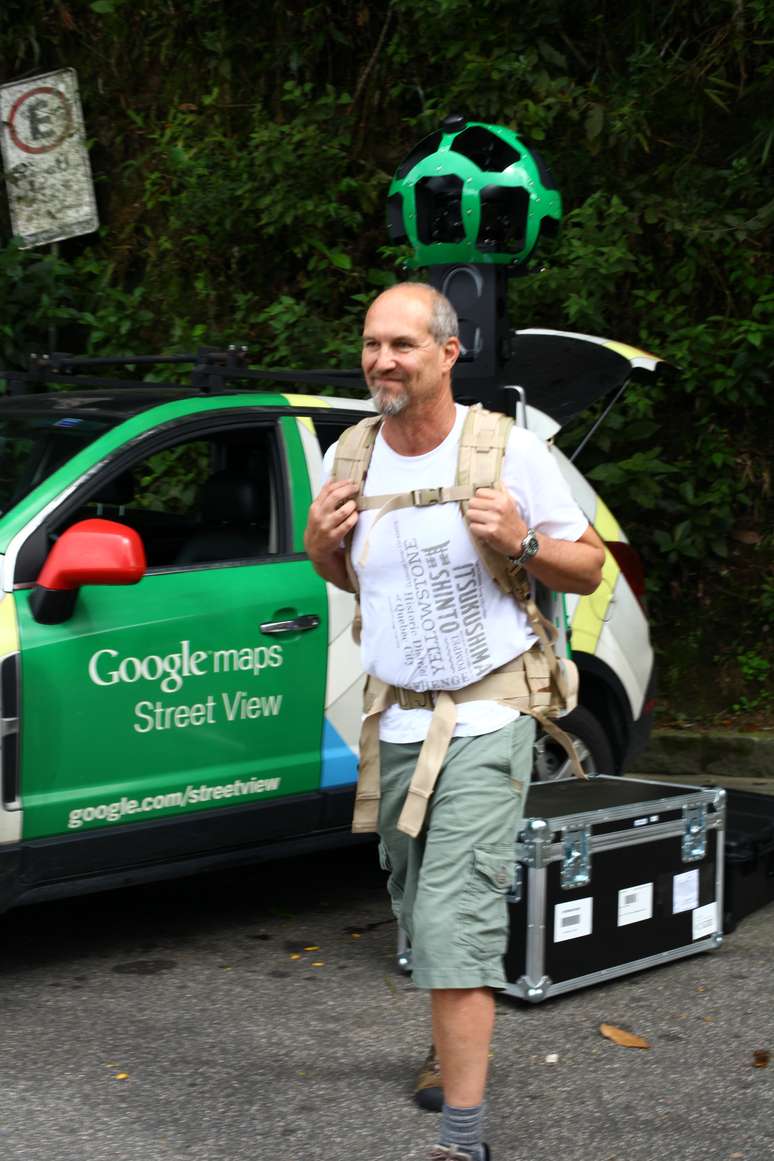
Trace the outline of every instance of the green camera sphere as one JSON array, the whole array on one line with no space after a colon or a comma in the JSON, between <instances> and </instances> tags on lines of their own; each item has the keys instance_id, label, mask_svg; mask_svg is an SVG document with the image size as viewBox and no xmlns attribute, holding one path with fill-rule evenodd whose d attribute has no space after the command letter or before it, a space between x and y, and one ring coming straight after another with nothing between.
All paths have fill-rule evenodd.
<instances>
[{"instance_id":1,"label":"green camera sphere","mask_svg":"<svg viewBox=\"0 0 774 1161\"><path fill-rule=\"evenodd\" d=\"M415 252L410 266L464 263L478 263L520 266L528 260L542 235L556 234L561 216L561 197L550 171L536 151L528 146L511 130L503 126L468 121L458 116L446 117L441 129L421 140L398 167L390 187L387 206L389 234L393 241L411 244Z\"/></svg>"}]
</instances>

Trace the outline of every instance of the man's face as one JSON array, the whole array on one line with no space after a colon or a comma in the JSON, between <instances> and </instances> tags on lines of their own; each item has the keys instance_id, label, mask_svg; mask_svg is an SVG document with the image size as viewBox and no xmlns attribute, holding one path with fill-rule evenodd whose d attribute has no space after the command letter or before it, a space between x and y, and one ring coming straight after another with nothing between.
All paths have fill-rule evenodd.
<instances>
[{"instance_id":1,"label":"man's face","mask_svg":"<svg viewBox=\"0 0 774 1161\"><path fill-rule=\"evenodd\" d=\"M378 410L385 416L396 415L411 405L430 401L448 389L448 376L456 356L455 340L443 346L434 341L428 329L431 310L430 296L421 292L401 288L384 293L373 303L366 316L363 333L362 366L366 381Z\"/></svg>"}]
</instances>

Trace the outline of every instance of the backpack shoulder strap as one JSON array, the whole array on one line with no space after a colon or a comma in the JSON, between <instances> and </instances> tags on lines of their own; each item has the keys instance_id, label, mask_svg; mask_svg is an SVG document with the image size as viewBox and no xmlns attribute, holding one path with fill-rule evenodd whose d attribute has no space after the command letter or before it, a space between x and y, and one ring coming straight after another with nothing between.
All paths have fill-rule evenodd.
<instances>
[{"instance_id":1,"label":"backpack shoulder strap","mask_svg":"<svg viewBox=\"0 0 774 1161\"><path fill-rule=\"evenodd\" d=\"M331 474L331 480L352 479L358 488L358 496L362 495L364 484L382 417L376 415L367 417L342 432L337 443ZM359 641L360 628L359 583L356 571L352 563L352 543L353 531L349 531L344 541L346 571L356 597L356 609L353 624L353 636Z\"/></svg>"},{"instance_id":2,"label":"backpack shoulder strap","mask_svg":"<svg viewBox=\"0 0 774 1161\"><path fill-rule=\"evenodd\" d=\"M479 403L468 408L460 439L457 470L457 483L468 484L474 489L481 487L493 487L500 479L503 459L514 420L504 414L487 410Z\"/></svg>"},{"instance_id":3,"label":"backpack shoulder strap","mask_svg":"<svg viewBox=\"0 0 774 1161\"><path fill-rule=\"evenodd\" d=\"M382 417L377 415L364 418L356 424L344 430L338 439L331 476L332 480L352 479L357 485L360 493L362 491Z\"/></svg>"},{"instance_id":4,"label":"backpack shoulder strap","mask_svg":"<svg viewBox=\"0 0 774 1161\"><path fill-rule=\"evenodd\" d=\"M459 445L456 484L469 488L471 498L479 487L500 487L503 460L514 420L506 415L484 409L479 403L470 407L464 423ZM511 594L523 601L522 586L516 587L513 567L506 557L473 536L473 542L487 572L504 592ZM461 505L463 515L467 518L468 500L462 500Z\"/></svg>"},{"instance_id":5,"label":"backpack shoulder strap","mask_svg":"<svg viewBox=\"0 0 774 1161\"><path fill-rule=\"evenodd\" d=\"M458 458L457 483L469 486L473 495L478 487L501 487L502 466L508 441L514 422L510 417L483 409L480 404L470 408L462 433ZM539 610L533 598L527 573L523 568L516 566L506 557L477 538L471 537L484 566L492 578L504 592L512 595L525 611L529 622L539 641L557 688L565 697L566 680L555 651L556 628ZM463 500L461 504L463 514L467 514L468 502Z\"/></svg>"}]
</instances>

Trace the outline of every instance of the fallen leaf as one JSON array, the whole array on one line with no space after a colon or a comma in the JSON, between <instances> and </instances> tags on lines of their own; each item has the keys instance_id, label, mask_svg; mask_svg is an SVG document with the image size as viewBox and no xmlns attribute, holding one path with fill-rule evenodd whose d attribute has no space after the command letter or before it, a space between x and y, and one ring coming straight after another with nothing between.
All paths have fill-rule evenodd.
<instances>
[{"instance_id":1,"label":"fallen leaf","mask_svg":"<svg viewBox=\"0 0 774 1161\"><path fill-rule=\"evenodd\" d=\"M352 940L357 940L361 938L361 934L355 932L351 933L351 935Z\"/></svg>"},{"instance_id":2,"label":"fallen leaf","mask_svg":"<svg viewBox=\"0 0 774 1161\"><path fill-rule=\"evenodd\" d=\"M643 1049L649 1049L651 1046L647 1040L623 1029L607 1024L601 1024L599 1030L602 1035L620 1046Z\"/></svg>"},{"instance_id":3,"label":"fallen leaf","mask_svg":"<svg viewBox=\"0 0 774 1161\"><path fill-rule=\"evenodd\" d=\"M545 1056L545 1062L548 1064L555 1064L559 1062L559 1057L557 1053L551 1053Z\"/></svg>"},{"instance_id":4,"label":"fallen leaf","mask_svg":"<svg viewBox=\"0 0 774 1161\"><path fill-rule=\"evenodd\" d=\"M311 966L316 967L320 967L324 966L324 961L314 961Z\"/></svg>"},{"instance_id":5,"label":"fallen leaf","mask_svg":"<svg viewBox=\"0 0 774 1161\"><path fill-rule=\"evenodd\" d=\"M123 1080L128 1079L128 1074L124 1072L121 1072L114 1075L114 1079L119 1080Z\"/></svg>"},{"instance_id":6,"label":"fallen leaf","mask_svg":"<svg viewBox=\"0 0 774 1161\"><path fill-rule=\"evenodd\" d=\"M766 1050L755 1050L753 1054L753 1067L758 1068L765 1068L768 1066L770 1059L770 1053Z\"/></svg>"},{"instance_id":7,"label":"fallen leaf","mask_svg":"<svg viewBox=\"0 0 774 1161\"><path fill-rule=\"evenodd\" d=\"M300 953L292 953L289 958L292 960L299 960L301 957Z\"/></svg>"},{"instance_id":8,"label":"fallen leaf","mask_svg":"<svg viewBox=\"0 0 774 1161\"><path fill-rule=\"evenodd\" d=\"M304 951L308 952L315 951L319 951L320 949L318 945L310 945L304 947Z\"/></svg>"}]
</instances>

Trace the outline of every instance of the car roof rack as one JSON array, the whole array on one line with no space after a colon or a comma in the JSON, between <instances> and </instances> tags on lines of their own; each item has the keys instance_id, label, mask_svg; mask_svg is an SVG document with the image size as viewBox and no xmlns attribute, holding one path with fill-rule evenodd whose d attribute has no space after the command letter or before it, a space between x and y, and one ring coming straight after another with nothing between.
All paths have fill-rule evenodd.
<instances>
[{"instance_id":1,"label":"car roof rack","mask_svg":"<svg viewBox=\"0 0 774 1161\"><path fill-rule=\"evenodd\" d=\"M233 344L225 349L203 347L195 352L169 355L78 356L62 352L29 355L29 370L0 369L0 379L6 379L9 395L17 395L38 392L48 384L65 384L69 387L93 387L113 389L182 389L189 385L204 394L235 391L239 380L251 384L278 382L303 384L313 386L364 387L361 369L325 370L321 369L265 368L251 366L247 345ZM115 367L151 366L191 366L189 382L125 379L87 374L100 368Z\"/></svg>"}]
</instances>

